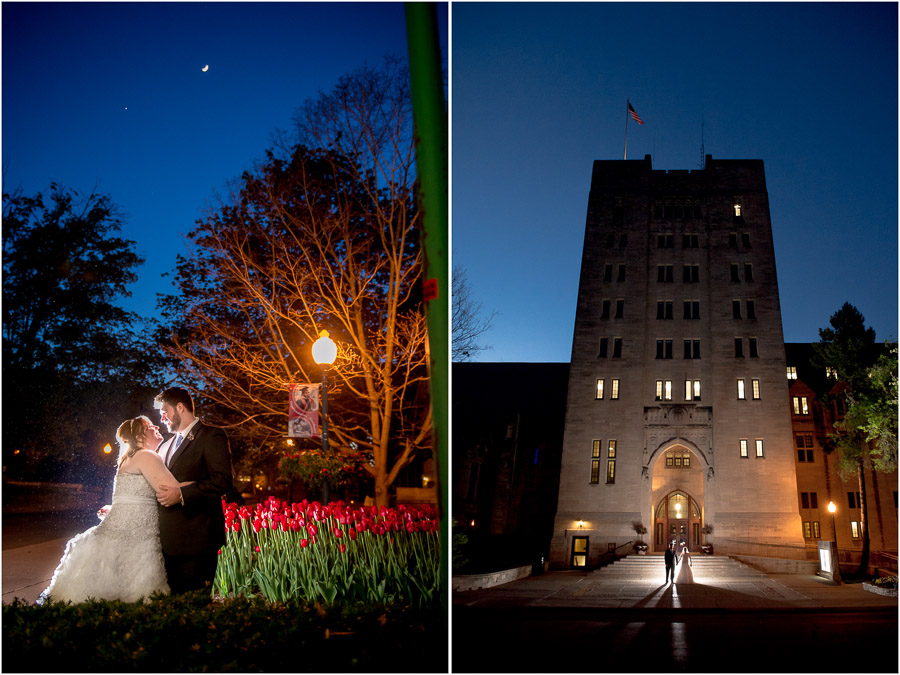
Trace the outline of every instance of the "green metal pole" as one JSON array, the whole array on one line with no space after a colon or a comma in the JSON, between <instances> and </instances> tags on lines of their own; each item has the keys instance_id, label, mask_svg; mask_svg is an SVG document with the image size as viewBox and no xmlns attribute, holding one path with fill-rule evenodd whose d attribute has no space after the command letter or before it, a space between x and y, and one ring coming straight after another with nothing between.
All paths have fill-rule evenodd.
<instances>
[{"instance_id":1,"label":"green metal pole","mask_svg":"<svg viewBox=\"0 0 900 675\"><path fill-rule=\"evenodd\" d=\"M424 292L428 330L429 373L433 426L433 450L437 471L438 510L441 523L441 599L444 606L448 606L449 514L448 502L449 430L449 278L447 112L444 93L437 19L437 3L422 2L405 4L413 109L416 137L416 162L419 185L418 204L423 217L422 240L424 251Z\"/></svg>"}]
</instances>

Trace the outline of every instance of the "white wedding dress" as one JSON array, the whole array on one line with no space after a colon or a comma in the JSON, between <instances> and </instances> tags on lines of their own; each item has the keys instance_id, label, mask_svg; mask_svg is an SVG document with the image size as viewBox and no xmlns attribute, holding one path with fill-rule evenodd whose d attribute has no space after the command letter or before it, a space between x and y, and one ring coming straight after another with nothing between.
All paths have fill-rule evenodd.
<instances>
[{"instance_id":1,"label":"white wedding dress","mask_svg":"<svg viewBox=\"0 0 900 675\"><path fill-rule=\"evenodd\" d=\"M678 567L675 583L678 584L689 584L694 582L692 571L692 566L690 553L685 549L682 554Z\"/></svg>"},{"instance_id":2,"label":"white wedding dress","mask_svg":"<svg viewBox=\"0 0 900 675\"><path fill-rule=\"evenodd\" d=\"M103 522L70 539L49 586L42 594L39 603L47 597L54 601L82 602L90 598L131 602L146 598L156 591L169 592L160 542L158 518L158 505L154 490L142 474L116 474L111 507Z\"/></svg>"}]
</instances>

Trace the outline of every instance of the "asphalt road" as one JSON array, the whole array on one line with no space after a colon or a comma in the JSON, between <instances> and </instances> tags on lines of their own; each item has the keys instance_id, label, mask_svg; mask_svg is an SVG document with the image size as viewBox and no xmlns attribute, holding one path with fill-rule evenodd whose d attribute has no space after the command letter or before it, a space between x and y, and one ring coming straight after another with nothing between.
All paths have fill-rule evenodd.
<instances>
[{"instance_id":1,"label":"asphalt road","mask_svg":"<svg viewBox=\"0 0 900 675\"><path fill-rule=\"evenodd\" d=\"M95 509L89 510L68 510L53 512L29 513L14 513L4 512L2 518L2 546L3 550L36 544L56 539L67 539L99 523Z\"/></svg>"},{"instance_id":2,"label":"asphalt road","mask_svg":"<svg viewBox=\"0 0 900 675\"><path fill-rule=\"evenodd\" d=\"M793 610L787 611L660 610L648 611L521 607L513 609L485 609L454 605L452 621L452 668L454 672L837 672L898 673L897 609L828 611Z\"/></svg>"}]
</instances>

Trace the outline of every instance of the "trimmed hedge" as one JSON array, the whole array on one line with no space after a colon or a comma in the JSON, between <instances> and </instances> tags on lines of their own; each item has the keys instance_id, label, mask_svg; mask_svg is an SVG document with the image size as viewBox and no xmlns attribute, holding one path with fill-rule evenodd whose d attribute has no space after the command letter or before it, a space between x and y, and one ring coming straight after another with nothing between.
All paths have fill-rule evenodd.
<instances>
[{"instance_id":1,"label":"trimmed hedge","mask_svg":"<svg viewBox=\"0 0 900 675\"><path fill-rule=\"evenodd\" d=\"M269 603L258 597L211 601L208 593L198 592L181 595L153 595L147 603L127 603L115 601L92 601L77 604L49 603L43 607L17 601L3 607L2 671L6 672L448 672L448 634L447 611L438 609L419 610L404 606L325 605L305 602Z\"/></svg>"}]
</instances>

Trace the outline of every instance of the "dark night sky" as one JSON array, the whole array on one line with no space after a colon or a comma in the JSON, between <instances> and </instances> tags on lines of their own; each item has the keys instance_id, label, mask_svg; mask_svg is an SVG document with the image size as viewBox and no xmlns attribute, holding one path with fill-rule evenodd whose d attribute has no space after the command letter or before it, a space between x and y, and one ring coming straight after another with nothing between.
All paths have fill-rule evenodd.
<instances>
[{"instance_id":1,"label":"dark night sky","mask_svg":"<svg viewBox=\"0 0 900 675\"><path fill-rule=\"evenodd\" d=\"M628 159L651 155L654 169L699 169L702 125L706 153L720 159L763 159L765 166L775 244L785 341L812 342L845 301L856 305L880 339L897 339L898 64L896 3L454 3L452 9L452 240L454 264L465 268L471 289L487 310L499 312L483 341L494 346L479 356L482 361L569 361L588 193L593 159L623 159L627 98L647 124L628 127Z\"/></svg>"},{"instance_id":2,"label":"dark night sky","mask_svg":"<svg viewBox=\"0 0 900 675\"><path fill-rule=\"evenodd\" d=\"M110 196L126 215L125 237L136 241L139 254L146 258L131 298L121 304L145 316L154 315L156 292L170 292L170 282L160 275L174 269L176 253L187 253L184 237L207 205L270 147L274 131L290 128L293 115L305 100L334 87L339 77L366 64L379 67L386 53L408 58L404 3L110 3L3 3L2 7L2 156L4 192L21 187L27 195L46 189L52 180L85 193L96 188ZM439 13L443 54L447 53L446 4Z\"/></svg>"}]
</instances>

